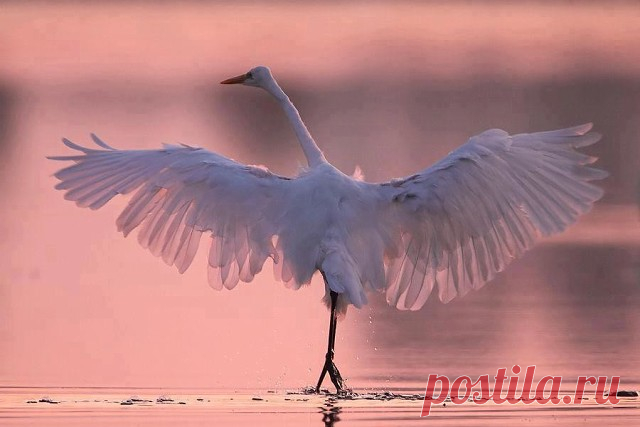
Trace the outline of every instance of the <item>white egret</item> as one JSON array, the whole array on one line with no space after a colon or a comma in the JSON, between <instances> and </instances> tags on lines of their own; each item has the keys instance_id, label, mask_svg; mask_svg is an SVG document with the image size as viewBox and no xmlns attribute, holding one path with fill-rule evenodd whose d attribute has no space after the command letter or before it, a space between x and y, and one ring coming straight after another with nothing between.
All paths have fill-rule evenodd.
<instances>
[{"instance_id":1,"label":"white egret","mask_svg":"<svg viewBox=\"0 0 640 427\"><path fill-rule=\"evenodd\" d=\"M220 83L260 87L276 98L291 123L309 166L295 178L280 177L263 168L245 165L204 149L183 145L168 145L156 150L117 150L91 135L100 149L85 148L65 139L64 143L81 154L50 158L75 162L54 174L60 181L56 187L79 206L98 209L118 194L135 193L117 220L117 227L125 236L140 225L139 243L182 273L190 266L203 233L209 236L208 279L213 289L234 288L239 281L250 282L261 270L267 258L272 258L277 279L294 289L309 283L318 270L325 280L325 302L331 309L328 348L317 391L327 372L339 392L345 385L333 361L337 316L345 313L349 304L359 308L367 303L367 291L385 291L388 303L400 309L419 310L435 287L443 303L480 287L531 246L537 238L560 232L589 210L604 192L588 182L606 177L606 172L586 166L597 160L574 149L596 143L601 136L590 131L592 124L546 132L512 135L494 128L476 136L434 165L411 176L382 183L366 183L345 175L330 164L317 146L296 109L267 68L261 66Z\"/></svg>"}]
</instances>

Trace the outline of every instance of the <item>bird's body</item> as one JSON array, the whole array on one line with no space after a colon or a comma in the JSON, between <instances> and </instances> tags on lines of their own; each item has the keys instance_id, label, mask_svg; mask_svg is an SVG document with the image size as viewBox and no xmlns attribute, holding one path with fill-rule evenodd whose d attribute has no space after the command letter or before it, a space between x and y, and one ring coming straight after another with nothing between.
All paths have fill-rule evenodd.
<instances>
[{"instance_id":1,"label":"bird's body","mask_svg":"<svg viewBox=\"0 0 640 427\"><path fill-rule=\"evenodd\" d=\"M118 194L135 193L116 223L125 235L140 226L139 242L183 273L191 264L203 233L211 235L208 259L210 285L217 289L236 287L239 281L250 282L261 270L267 258L272 258L277 278L293 289L309 283L316 272L323 274L326 290L325 302L331 307L329 346L318 389L327 371L339 391L344 384L332 360L337 314L345 312L348 305L363 307L369 291L384 291L388 302L398 308L415 310L421 308L434 288L443 302L482 286L534 243L537 238L562 231L584 213L602 196L602 190L587 181L604 178L607 173L587 166L596 160L574 149L595 143L601 136L589 132L591 124L553 131L515 135L494 128L478 135L433 166L408 177L384 183L368 183L346 175L330 164L313 140L299 114L266 67L258 67L243 75L224 81L263 88L277 99L291 122L309 166L295 178L280 177L263 168L244 165L201 148L168 145L158 150L115 150L94 136L98 149L84 148L64 139L66 145L82 153L78 155L53 157L57 160L70 160L76 163L55 173L67 198L86 208L98 209Z\"/></svg>"},{"instance_id":2,"label":"bird's body","mask_svg":"<svg viewBox=\"0 0 640 427\"><path fill-rule=\"evenodd\" d=\"M377 289L383 289L384 275L382 254L375 251L379 237L376 233L367 233L360 225L370 222L375 213L380 200L371 185L347 176L328 163L309 170L290 183L292 197L290 205L292 209L287 209L283 222L287 224L286 230L282 229L282 252L285 258L283 267L290 270L294 278L293 283L298 285L308 283L316 271L324 272L327 283L327 300L330 290L339 293L338 304L340 312L344 312L349 303L361 308L367 301L365 291L372 284L359 279L378 274L377 280L371 280L377 285ZM288 275L280 278L287 283Z\"/></svg>"}]
</instances>

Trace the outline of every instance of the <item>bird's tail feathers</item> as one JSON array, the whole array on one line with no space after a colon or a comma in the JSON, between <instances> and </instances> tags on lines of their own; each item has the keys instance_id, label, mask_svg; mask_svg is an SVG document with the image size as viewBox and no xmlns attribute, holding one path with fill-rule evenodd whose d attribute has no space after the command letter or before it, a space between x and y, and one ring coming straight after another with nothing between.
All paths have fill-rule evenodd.
<instances>
[{"instance_id":1,"label":"bird's tail feathers","mask_svg":"<svg viewBox=\"0 0 640 427\"><path fill-rule=\"evenodd\" d=\"M331 304L330 295L330 291L337 292L339 295L336 309L339 315L344 315L350 303L359 309L368 302L360 279L357 274L357 267L353 259L344 251L337 249L328 253L322 262L321 267L325 281L326 294L323 301L329 308Z\"/></svg>"}]
</instances>

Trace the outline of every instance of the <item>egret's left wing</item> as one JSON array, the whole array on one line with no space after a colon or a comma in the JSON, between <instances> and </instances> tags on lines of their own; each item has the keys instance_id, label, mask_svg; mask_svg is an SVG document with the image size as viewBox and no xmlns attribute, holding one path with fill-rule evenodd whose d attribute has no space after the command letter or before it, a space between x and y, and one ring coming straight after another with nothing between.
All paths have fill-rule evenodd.
<instances>
[{"instance_id":1,"label":"egret's left wing","mask_svg":"<svg viewBox=\"0 0 640 427\"><path fill-rule=\"evenodd\" d=\"M502 130L490 130L471 138L468 142L431 167L413 176L379 185L378 191L384 200L379 224L386 234L395 236L395 244L386 250L386 295L389 303L403 309L419 309L425 302L434 286L438 287L440 299L444 302L481 286L532 245L537 238L560 232L591 208L592 204L602 196L602 190L587 181L607 177L606 172L586 166L597 159L578 152L574 149L592 144L601 139L598 133L588 133L592 124L567 129L511 136Z\"/></svg>"},{"instance_id":2,"label":"egret's left wing","mask_svg":"<svg viewBox=\"0 0 640 427\"><path fill-rule=\"evenodd\" d=\"M85 148L64 139L65 145L81 153L76 155L49 157L55 160L71 161L75 163L54 174L61 181L55 188L67 191L64 197L75 202L78 206L98 209L118 194L127 194L137 190L117 220L118 229L126 235L140 225L138 241L156 256L161 256L167 264L176 266L183 273L193 260L203 233L210 232L212 240L208 258L209 268L209 282L213 288L232 288L241 280L247 283L259 272L268 256L276 259L278 255L272 241L273 236L279 234L279 218L286 201L285 187L291 180L273 174L262 168L244 165L204 149L181 145L169 145L157 150L116 150L93 136L94 142L103 149Z\"/></svg>"}]
</instances>

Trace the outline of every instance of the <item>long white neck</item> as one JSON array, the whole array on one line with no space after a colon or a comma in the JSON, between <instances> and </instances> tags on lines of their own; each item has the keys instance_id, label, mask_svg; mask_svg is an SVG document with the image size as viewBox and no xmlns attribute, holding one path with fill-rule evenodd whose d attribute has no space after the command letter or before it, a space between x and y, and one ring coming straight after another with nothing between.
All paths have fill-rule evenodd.
<instances>
[{"instance_id":1,"label":"long white neck","mask_svg":"<svg viewBox=\"0 0 640 427\"><path fill-rule=\"evenodd\" d=\"M301 118L299 113L284 91L280 88L275 79L271 79L271 81L263 87L268 92L276 98L281 105L293 127L297 138L300 144L308 163L309 167L315 167L328 162L313 139L310 133Z\"/></svg>"}]
</instances>

